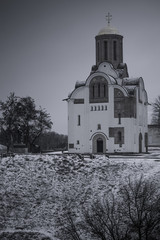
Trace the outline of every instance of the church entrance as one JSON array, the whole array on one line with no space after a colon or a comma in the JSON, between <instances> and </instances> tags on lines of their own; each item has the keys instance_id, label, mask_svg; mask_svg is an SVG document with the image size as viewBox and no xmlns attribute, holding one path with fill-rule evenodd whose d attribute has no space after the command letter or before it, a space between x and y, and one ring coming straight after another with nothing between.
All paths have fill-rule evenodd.
<instances>
[{"instance_id":1,"label":"church entrance","mask_svg":"<svg viewBox=\"0 0 160 240\"><path fill-rule=\"evenodd\" d=\"M97 153L103 153L103 140L100 138L98 138L97 141Z\"/></svg>"},{"instance_id":2,"label":"church entrance","mask_svg":"<svg viewBox=\"0 0 160 240\"><path fill-rule=\"evenodd\" d=\"M92 140L92 153L96 154L99 153L97 154L102 153L106 153L106 136L101 133L97 133L96 136L95 134Z\"/></svg>"}]
</instances>

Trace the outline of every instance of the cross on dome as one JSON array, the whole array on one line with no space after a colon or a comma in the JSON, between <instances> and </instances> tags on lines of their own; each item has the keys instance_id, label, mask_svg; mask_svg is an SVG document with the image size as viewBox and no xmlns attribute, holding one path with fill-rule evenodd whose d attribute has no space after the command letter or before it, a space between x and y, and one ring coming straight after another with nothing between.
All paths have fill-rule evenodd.
<instances>
[{"instance_id":1,"label":"cross on dome","mask_svg":"<svg viewBox=\"0 0 160 240\"><path fill-rule=\"evenodd\" d=\"M110 20L112 19L112 15L108 12L108 15L106 15L106 19L108 23L108 26L110 26Z\"/></svg>"}]
</instances>

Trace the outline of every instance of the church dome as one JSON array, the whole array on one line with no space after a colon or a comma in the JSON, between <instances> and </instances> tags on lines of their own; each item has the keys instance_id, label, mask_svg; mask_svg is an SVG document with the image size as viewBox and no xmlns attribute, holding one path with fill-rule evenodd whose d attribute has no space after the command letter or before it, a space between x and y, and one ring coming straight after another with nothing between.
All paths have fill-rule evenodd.
<instances>
[{"instance_id":1,"label":"church dome","mask_svg":"<svg viewBox=\"0 0 160 240\"><path fill-rule=\"evenodd\" d=\"M98 35L111 34L118 34L119 36L119 33L117 29L109 26L103 28L99 31Z\"/></svg>"}]
</instances>

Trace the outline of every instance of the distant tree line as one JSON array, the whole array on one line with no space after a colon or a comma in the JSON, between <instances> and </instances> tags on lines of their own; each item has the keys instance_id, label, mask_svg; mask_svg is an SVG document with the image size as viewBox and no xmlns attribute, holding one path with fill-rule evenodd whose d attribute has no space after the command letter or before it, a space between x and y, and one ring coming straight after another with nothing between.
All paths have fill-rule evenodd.
<instances>
[{"instance_id":1,"label":"distant tree line","mask_svg":"<svg viewBox=\"0 0 160 240\"><path fill-rule=\"evenodd\" d=\"M84 202L82 206L78 206L78 209L73 207L73 203L71 199L68 203L63 206L62 211L56 218L57 228L57 237L62 240L70 239L71 240L120 240L160 240L160 190L159 185L154 182L146 181L141 177L139 180L133 181L129 178L127 183L122 186L117 194L106 192L103 193L103 197L99 197L99 198L90 202Z\"/></svg>"},{"instance_id":2,"label":"distant tree line","mask_svg":"<svg viewBox=\"0 0 160 240\"><path fill-rule=\"evenodd\" d=\"M51 131L51 132L42 133L40 137L36 140L35 145L36 143L39 147L40 145L40 150L42 151L63 150L67 150L68 141L68 137L65 135L56 133L56 132Z\"/></svg>"}]
</instances>

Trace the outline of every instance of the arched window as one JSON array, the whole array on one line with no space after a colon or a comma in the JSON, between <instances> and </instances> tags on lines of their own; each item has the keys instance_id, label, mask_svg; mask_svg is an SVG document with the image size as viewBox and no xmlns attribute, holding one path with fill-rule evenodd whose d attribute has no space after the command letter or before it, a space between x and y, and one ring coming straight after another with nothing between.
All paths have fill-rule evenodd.
<instances>
[{"instance_id":1,"label":"arched window","mask_svg":"<svg viewBox=\"0 0 160 240\"><path fill-rule=\"evenodd\" d=\"M103 91L104 94L104 98L106 95L106 85L104 83L103 89L104 93Z\"/></svg>"},{"instance_id":2,"label":"arched window","mask_svg":"<svg viewBox=\"0 0 160 240\"><path fill-rule=\"evenodd\" d=\"M103 77L102 76L98 76L94 78L93 78L90 83L89 88L89 99L90 103L95 103L108 102L108 84L107 80Z\"/></svg>"},{"instance_id":3,"label":"arched window","mask_svg":"<svg viewBox=\"0 0 160 240\"><path fill-rule=\"evenodd\" d=\"M93 84L92 89L92 93L94 99L95 96L95 86Z\"/></svg>"},{"instance_id":4,"label":"arched window","mask_svg":"<svg viewBox=\"0 0 160 240\"><path fill-rule=\"evenodd\" d=\"M101 86L99 82L97 85L98 85L98 97L100 97L101 96L100 87Z\"/></svg>"}]
</instances>

